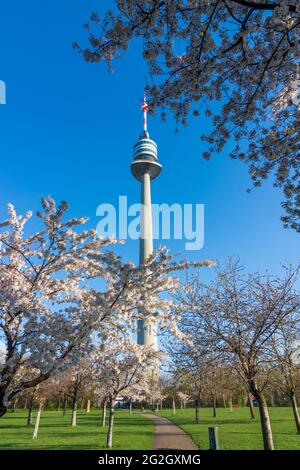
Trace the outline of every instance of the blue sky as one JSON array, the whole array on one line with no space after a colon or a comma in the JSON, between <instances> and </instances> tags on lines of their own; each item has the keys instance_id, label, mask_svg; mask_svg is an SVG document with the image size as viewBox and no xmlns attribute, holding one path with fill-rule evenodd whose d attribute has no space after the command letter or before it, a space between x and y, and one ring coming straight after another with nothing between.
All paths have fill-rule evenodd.
<instances>
[{"instance_id":1,"label":"blue sky","mask_svg":"<svg viewBox=\"0 0 300 470\"><path fill-rule=\"evenodd\" d=\"M101 203L117 203L119 195L127 195L130 203L139 202L139 186L129 172L133 146L141 131L142 121L139 104L143 93L146 70L140 54L139 43L133 44L123 58L115 62L115 73L109 74L105 64L87 64L71 46L75 40L84 45L86 41L86 31L82 26L92 11L102 12L113 3L107 0L69 0L41 3L36 0L26 2L6 2L1 9L0 48L1 59L0 78L7 84L7 104L0 107L1 137L0 216L4 215L7 202L13 202L20 213L28 209L38 209L40 196L50 194L57 200L66 199L71 207L71 215L90 216L90 225L97 225L96 208ZM269 269L273 272L280 271L280 262L287 259L295 264L299 259L299 235L283 228L280 220L282 195L280 190L273 189L270 182L248 194L246 190L251 184L245 163L230 160L224 152L208 163L200 157L205 145L200 139L201 133L210 127L205 117L191 119L188 128L181 128L177 134L172 118L165 124L158 117L149 119L150 134L158 144L160 160L164 170L152 186L152 200L156 203L205 203L205 246L200 252L185 252L184 241L172 241L168 243L173 251L191 259L216 258L224 261L229 255L238 255L250 271ZM138 262L138 242L130 241L119 250L123 257Z\"/></svg>"}]
</instances>

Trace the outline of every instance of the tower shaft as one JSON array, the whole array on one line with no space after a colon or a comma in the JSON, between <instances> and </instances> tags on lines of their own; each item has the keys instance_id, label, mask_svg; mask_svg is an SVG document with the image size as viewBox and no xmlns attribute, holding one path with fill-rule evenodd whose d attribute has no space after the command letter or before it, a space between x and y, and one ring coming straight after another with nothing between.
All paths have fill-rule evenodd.
<instances>
[{"instance_id":1,"label":"tower shaft","mask_svg":"<svg viewBox=\"0 0 300 470\"><path fill-rule=\"evenodd\" d=\"M149 173L144 173L141 179L141 211L140 234L140 252L139 261L142 266L148 257L152 254L153 250L152 218L151 197L151 181ZM157 340L157 322L151 321L138 320L138 326L137 340L138 344L154 347L156 351L158 349Z\"/></svg>"},{"instance_id":2,"label":"tower shaft","mask_svg":"<svg viewBox=\"0 0 300 470\"><path fill-rule=\"evenodd\" d=\"M153 245L152 222L151 193L150 178L149 173L145 173L142 177L141 184L141 212L140 235L140 253L139 260L140 264L144 264L145 260L153 253Z\"/></svg>"}]
</instances>

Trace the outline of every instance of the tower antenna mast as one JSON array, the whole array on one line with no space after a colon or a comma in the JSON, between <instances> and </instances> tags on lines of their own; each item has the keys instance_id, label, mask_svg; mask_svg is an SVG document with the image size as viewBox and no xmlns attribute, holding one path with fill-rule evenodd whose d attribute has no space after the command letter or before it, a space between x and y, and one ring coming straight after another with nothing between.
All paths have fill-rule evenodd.
<instances>
[{"instance_id":1,"label":"tower antenna mast","mask_svg":"<svg viewBox=\"0 0 300 470\"><path fill-rule=\"evenodd\" d=\"M144 90L144 99L141 107L142 107L144 122L144 131L147 132L147 114L149 106L148 105L147 100L146 93Z\"/></svg>"}]
</instances>

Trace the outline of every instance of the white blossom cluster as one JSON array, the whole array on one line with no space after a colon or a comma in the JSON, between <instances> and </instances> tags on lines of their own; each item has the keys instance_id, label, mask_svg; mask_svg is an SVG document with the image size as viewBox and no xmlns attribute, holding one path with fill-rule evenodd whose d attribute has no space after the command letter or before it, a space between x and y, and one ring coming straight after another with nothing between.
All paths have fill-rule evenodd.
<instances>
[{"instance_id":1,"label":"white blossom cluster","mask_svg":"<svg viewBox=\"0 0 300 470\"><path fill-rule=\"evenodd\" d=\"M24 216L18 216L13 206L8 206L9 218L0 224L0 339L6 346L0 366L0 413L4 414L11 399L18 393L35 386L57 374L65 373L69 368L78 367L78 363L89 355L95 343L103 343L128 339L137 319L159 319L162 331L176 332L175 324L179 313L173 306L174 301L162 295L174 291L178 285L178 278L170 273L189 267L188 263L176 263L163 247L149 258L143 266L137 268L131 263L125 263L107 247L116 244L115 240L99 240L94 230L77 230L87 220L83 218L64 220L67 205L64 201L59 206L49 197L42 199L43 211L37 214L42 223L39 231L28 235L25 226L31 216L29 212ZM104 281L105 288L94 288L89 282L92 278ZM194 265L210 265L209 261Z\"/></svg>"},{"instance_id":2,"label":"white blossom cluster","mask_svg":"<svg viewBox=\"0 0 300 470\"><path fill-rule=\"evenodd\" d=\"M255 186L259 186L269 176L273 177L275 186L283 187L285 199L283 206L286 213L282 218L284 225L300 231L299 217L300 211L299 180L299 89L295 94L295 83L299 83L299 64L297 58L299 47L300 5L298 0L140 0L115 0L115 12L109 11L102 20L94 12L88 25L90 46L84 49L75 44L86 60L92 62L105 60L111 69L112 60L136 38L142 38L143 57L148 63L150 77L148 91L151 97L150 111L160 108L164 120L167 109L171 110L177 121L185 125L191 112L196 116L206 115L212 118L213 131L204 130L202 138L209 144L203 155L208 160L214 152L224 152L226 144L231 137L236 144L231 152L226 150L232 158L244 160L248 163L251 177Z\"/></svg>"}]
</instances>

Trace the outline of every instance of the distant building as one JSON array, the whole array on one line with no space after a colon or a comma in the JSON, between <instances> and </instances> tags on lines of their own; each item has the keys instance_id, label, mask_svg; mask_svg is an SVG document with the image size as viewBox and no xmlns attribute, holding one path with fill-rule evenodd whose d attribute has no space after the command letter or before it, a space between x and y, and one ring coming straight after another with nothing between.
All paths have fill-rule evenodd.
<instances>
[{"instance_id":1,"label":"distant building","mask_svg":"<svg viewBox=\"0 0 300 470\"><path fill-rule=\"evenodd\" d=\"M298 330L294 340L293 339L292 346L293 351L292 356L292 360L295 365L300 365L300 330Z\"/></svg>"}]
</instances>

